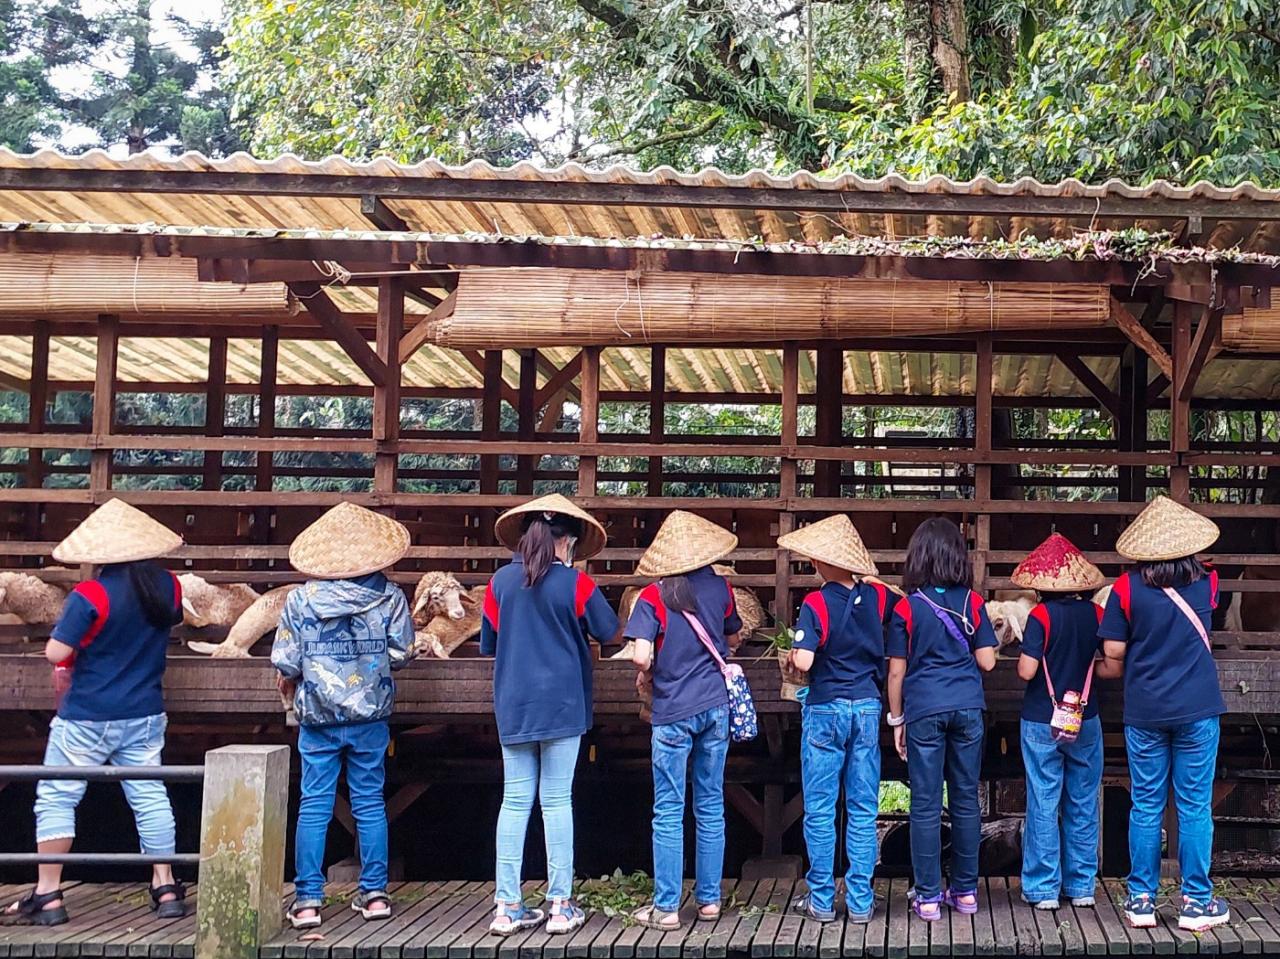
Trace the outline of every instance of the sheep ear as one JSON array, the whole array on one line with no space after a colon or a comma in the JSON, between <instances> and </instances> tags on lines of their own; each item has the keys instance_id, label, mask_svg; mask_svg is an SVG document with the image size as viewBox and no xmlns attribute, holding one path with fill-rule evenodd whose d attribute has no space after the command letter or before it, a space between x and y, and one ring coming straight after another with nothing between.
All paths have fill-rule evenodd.
<instances>
[{"instance_id":1,"label":"sheep ear","mask_svg":"<svg viewBox=\"0 0 1280 959\"><path fill-rule=\"evenodd\" d=\"M479 601L468 591L464 591L460 596L460 600L464 606L468 606L474 608L480 605Z\"/></svg>"},{"instance_id":2,"label":"sheep ear","mask_svg":"<svg viewBox=\"0 0 1280 959\"><path fill-rule=\"evenodd\" d=\"M424 607L427 606L430 600L430 596L429 591L424 591L421 597L419 597L414 606L412 612L415 614L421 612Z\"/></svg>"},{"instance_id":3,"label":"sheep ear","mask_svg":"<svg viewBox=\"0 0 1280 959\"><path fill-rule=\"evenodd\" d=\"M188 596L184 594L182 597L182 607L187 614L193 618L199 618L200 615L192 604Z\"/></svg>"}]
</instances>

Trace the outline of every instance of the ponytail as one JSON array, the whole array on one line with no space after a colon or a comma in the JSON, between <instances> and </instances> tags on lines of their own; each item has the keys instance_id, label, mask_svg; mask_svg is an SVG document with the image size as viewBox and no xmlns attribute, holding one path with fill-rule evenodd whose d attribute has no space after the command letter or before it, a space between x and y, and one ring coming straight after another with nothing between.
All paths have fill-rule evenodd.
<instances>
[{"instance_id":1,"label":"ponytail","mask_svg":"<svg viewBox=\"0 0 1280 959\"><path fill-rule=\"evenodd\" d=\"M541 581L556 560L556 542L566 537L576 539L581 536L582 528L580 521L558 513L538 513L529 515L525 522L522 535L516 547L516 552L524 562L526 587L534 587Z\"/></svg>"},{"instance_id":2,"label":"ponytail","mask_svg":"<svg viewBox=\"0 0 1280 959\"><path fill-rule=\"evenodd\" d=\"M182 618L181 607L176 601L172 577L154 562L144 561L125 564L130 585L142 608L146 620L155 628L167 630L176 625Z\"/></svg>"},{"instance_id":3,"label":"ponytail","mask_svg":"<svg viewBox=\"0 0 1280 959\"><path fill-rule=\"evenodd\" d=\"M686 612L697 613L696 601L691 584L685 575L663 578L659 583L659 592L662 603L668 609L673 609L680 612Z\"/></svg>"}]
</instances>

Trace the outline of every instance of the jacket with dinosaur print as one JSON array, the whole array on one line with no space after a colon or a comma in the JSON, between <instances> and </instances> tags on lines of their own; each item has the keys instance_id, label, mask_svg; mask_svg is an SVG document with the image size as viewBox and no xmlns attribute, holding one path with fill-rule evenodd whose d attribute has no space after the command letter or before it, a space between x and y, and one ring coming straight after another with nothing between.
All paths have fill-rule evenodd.
<instances>
[{"instance_id":1,"label":"jacket with dinosaur print","mask_svg":"<svg viewBox=\"0 0 1280 959\"><path fill-rule=\"evenodd\" d=\"M410 612L403 591L379 572L353 580L313 580L289 594L274 641L270 660L285 678L295 683L294 708L299 724L309 726L360 723L386 719L392 712L395 686L390 673L409 662L414 635Z\"/></svg>"}]
</instances>

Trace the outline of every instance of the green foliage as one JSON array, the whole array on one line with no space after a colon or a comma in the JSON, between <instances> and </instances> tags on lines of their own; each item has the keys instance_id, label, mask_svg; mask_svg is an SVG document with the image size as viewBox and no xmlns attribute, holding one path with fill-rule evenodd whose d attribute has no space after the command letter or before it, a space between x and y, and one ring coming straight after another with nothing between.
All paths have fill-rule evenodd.
<instances>
[{"instance_id":1,"label":"green foliage","mask_svg":"<svg viewBox=\"0 0 1280 959\"><path fill-rule=\"evenodd\" d=\"M653 879L641 870L626 875L618 868L613 874L595 879L582 880L576 884L574 894L576 900L583 909L600 912L611 918L620 916L627 917L652 899L654 887Z\"/></svg>"},{"instance_id":2,"label":"green foliage","mask_svg":"<svg viewBox=\"0 0 1280 959\"><path fill-rule=\"evenodd\" d=\"M132 154L159 144L216 154L234 151L243 145L230 123L228 98L216 84L205 83L221 61L222 34L214 27L172 15L170 25L194 47L197 56L190 60L155 37L158 25L149 0L115 0L82 6L82 0L0 0L0 144L26 152L48 141L56 144L75 128L86 128L97 140L87 145L108 147L124 143ZM73 78L87 79L87 89L73 89Z\"/></svg>"}]
</instances>

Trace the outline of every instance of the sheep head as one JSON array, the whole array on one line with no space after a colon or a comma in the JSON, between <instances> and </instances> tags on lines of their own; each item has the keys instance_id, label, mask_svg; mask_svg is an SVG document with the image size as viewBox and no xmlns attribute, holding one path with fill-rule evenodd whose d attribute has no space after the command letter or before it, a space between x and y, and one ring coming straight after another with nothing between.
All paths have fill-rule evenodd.
<instances>
[{"instance_id":1,"label":"sheep head","mask_svg":"<svg viewBox=\"0 0 1280 959\"><path fill-rule=\"evenodd\" d=\"M437 616L444 615L453 620L462 620L467 614L467 609L476 607L476 602L452 574L435 571L424 574L415 590L413 617L416 625L425 626Z\"/></svg>"},{"instance_id":2,"label":"sheep head","mask_svg":"<svg viewBox=\"0 0 1280 959\"><path fill-rule=\"evenodd\" d=\"M1000 652L1022 641L1026 623L1032 606L1024 600L991 600L986 603L986 609L998 641Z\"/></svg>"}]
</instances>

